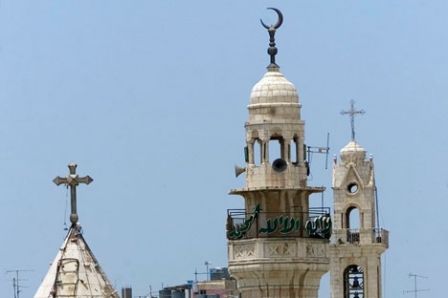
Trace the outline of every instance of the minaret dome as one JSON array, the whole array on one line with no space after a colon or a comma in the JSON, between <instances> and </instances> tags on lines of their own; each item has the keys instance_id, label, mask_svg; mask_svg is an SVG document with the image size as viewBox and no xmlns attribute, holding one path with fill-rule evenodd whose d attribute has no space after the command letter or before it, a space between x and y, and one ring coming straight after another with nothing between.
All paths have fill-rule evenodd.
<instances>
[{"instance_id":1,"label":"minaret dome","mask_svg":"<svg viewBox=\"0 0 448 298\"><path fill-rule=\"evenodd\" d=\"M267 121L277 119L292 119L296 120L300 119L299 111L300 107L298 93L294 85L289 81L285 77L280 71L279 68L270 68L264 75L260 81L256 83L252 90L250 97L250 102L248 107L251 118L249 120Z\"/></svg>"}]
</instances>

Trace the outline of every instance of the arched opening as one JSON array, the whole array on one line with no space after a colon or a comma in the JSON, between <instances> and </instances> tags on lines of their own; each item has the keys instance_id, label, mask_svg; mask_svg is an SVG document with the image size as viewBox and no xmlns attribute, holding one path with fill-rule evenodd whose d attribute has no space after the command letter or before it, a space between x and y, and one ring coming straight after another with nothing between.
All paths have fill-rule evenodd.
<instances>
[{"instance_id":1,"label":"arched opening","mask_svg":"<svg viewBox=\"0 0 448 298\"><path fill-rule=\"evenodd\" d=\"M282 137L271 137L270 141L269 142L269 161L272 162L277 159L282 158L284 157L283 150L283 146L284 146Z\"/></svg>"},{"instance_id":2,"label":"arched opening","mask_svg":"<svg viewBox=\"0 0 448 298\"><path fill-rule=\"evenodd\" d=\"M361 226L360 213L358 208L352 206L352 207L348 208L346 213L347 241L350 243L359 243L360 241L360 228Z\"/></svg>"},{"instance_id":3,"label":"arched opening","mask_svg":"<svg viewBox=\"0 0 448 298\"><path fill-rule=\"evenodd\" d=\"M272 164L273 169L278 172L280 172L284 171L287 167L287 161L286 163L287 155L287 149L285 145L284 139L280 136L272 136L269 142L269 160Z\"/></svg>"},{"instance_id":4,"label":"arched opening","mask_svg":"<svg viewBox=\"0 0 448 298\"><path fill-rule=\"evenodd\" d=\"M290 159L292 164L297 165L298 165L299 159L299 150L298 141L298 137L294 137L292 141L290 152Z\"/></svg>"},{"instance_id":5,"label":"arched opening","mask_svg":"<svg viewBox=\"0 0 448 298\"><path fill-rule=\"evenodd\" d=\"M256 165L260 165L262 162L262 147L261 140L256 138L253 144L253 151L252 149L253 155L253 163Z\"/></svg>"},{"instance_id":6,"label":"arched opening","mask_svg":"<svg viewBox=\"0 0 448 298\"><path fill-rule=\"evenodd\" d=\"M360 213L358 208L353 206L347 209L347 211L346 222L347 220L347 228L351 230L359 230L361 226L360 217Z\"/></svg>"},{"instance_id":7,"label":"arched opening","mask_svg":"<svg viewBox=\"0 0 448 298\"><path fill-rule=\"evenodd\" d=\"M348 266L344 272L344 298L364 298L364 275L363 268L357 265Z\"/></svg>"}]
</instances>

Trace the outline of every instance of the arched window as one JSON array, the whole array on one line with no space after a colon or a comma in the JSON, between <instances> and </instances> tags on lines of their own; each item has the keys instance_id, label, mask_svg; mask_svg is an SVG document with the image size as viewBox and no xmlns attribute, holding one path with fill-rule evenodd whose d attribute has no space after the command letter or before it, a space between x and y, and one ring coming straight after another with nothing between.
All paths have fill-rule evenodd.
<instances>
[{"instance_id":1,"label":"arched window","mask_svg":"<svg viewBox=\"0 0 448 298\"><path fill-rule=\"evenodd\" d=\"M269 142L269 160L271 163L277 159L285 159L285 155L284 141L282 137L271 137L270 141Z\"/></svg>"},{"instance_id":2,"label":"arched window","mask_svg":"<svg viewBox=\"0 0 448 298\"><path fill-rule=\"evenodd\" d=\"M271 162L273 169L277 172L283 172L287 167L287 152L290 146L286 146L284 139L280 136L272 136L269 142L269 161Z\"/></svg>"},{"instance_id":3,"label":"arched window","mask_svg":"<svg viewBox=\"0 0 448 298\"><path fill-rule=\"evenodd\" d=\"M360 215L359 209L355 207L351 207L347 209L347 214L346 218L347 222L347 228L351 230L359 230L361 226Z\"/></svg>"},{"instance_id":4,"label":"arched window","mask_svg":"<svg viewBox=\"0 0 448 298\"><path fill-rule=\"evenodd\" d=\"M346 217L347 233L347 241L350 243L359 243L360 241L360 224L361 222L359 209L355 207L351 207L347 209Z\"/></svg>"},{"instance_id":5,"label":"arched window","mask_svg":"<svg viewBox=\"0 0 448 298\"><path fill-rule=\"evenodd\" d=\"M291 162L292 163L295 165L297 165L299 161L299 150L298 137L294 137L292 141L290 152L290 156Z\"/></svg>"},{"instance_id":6,"label":"arched window","mask_svg":"<svg viewBox=\"0 0 448 298\"><path fill-rule=\"evenodd\" d=\"M260 165L262 162L262 146L261 141L260 139L256 139L254 142L253 147L253 163L256 165Z\"/></svg>"},{"instance_id":7,"label":"arched window","mask_svg":"<svg viewBox=\"0 0 448 298\"><path fill-rule=\"evenodd\" d=\"M344 272L344 298L364 298L364 275L363 268L357 265L348 266Z\"/></svg>"}]
</instances>

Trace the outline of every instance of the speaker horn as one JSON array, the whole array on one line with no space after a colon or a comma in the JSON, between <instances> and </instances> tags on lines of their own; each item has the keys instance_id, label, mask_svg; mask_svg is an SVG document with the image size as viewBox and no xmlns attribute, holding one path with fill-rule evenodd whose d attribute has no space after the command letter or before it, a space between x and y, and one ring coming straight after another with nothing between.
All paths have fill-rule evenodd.
<instances>
[{"instance_id":1,"label":"speaker horn","mask_svg":"<svg viewBox=\"0 0 448 298\"><path fill-rule=\"evenodd\" d=\"M283 159L279 158L275 160L274 160L272 164L273 169L278 172L283 172L287 167L287 163Z\"/></svg>"},{"instance_id":2,"label":"speaker horn","mask_svg":"<svg viewBox=\"0 0 448 298\"><path fill-rule=\"evenodd\" d=\"M239 165L235 165L234 169L235 173L235 177L237 177L246 171L246 168L238 166Z\"/></svg>"}]
</instances>

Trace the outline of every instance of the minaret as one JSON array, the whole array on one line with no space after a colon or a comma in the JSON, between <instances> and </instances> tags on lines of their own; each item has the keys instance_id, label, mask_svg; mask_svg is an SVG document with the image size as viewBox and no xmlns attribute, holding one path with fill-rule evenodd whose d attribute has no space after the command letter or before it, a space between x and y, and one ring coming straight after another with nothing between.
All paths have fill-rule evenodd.
<instances>
[{"instance_id":1,"label":"minaret","mask_svg":"<svg viewBox=\"0 0 448 298\"><path fill-rule=\"evenodd\" d=\"M246 123L246 168L236 168L237 175L245 172L247 182L243 188L231 190L230 193L242 196L245 202L245 210L228 210L227 227L229 268L230 273L237 281L242 298L285 297L316 298L318 292L321 276L329 270L329 261L327 252L331 230L331 221L328 208L309 208L309 195L324 191L324 187L311 187L307 185L308 164L305 159L304 144L304 123L300 116L300 105L296 87L285 78L275 60L277 52L275 41L275 33L282 23L283 19L281 12L274 8L270 8L278 14L278 22L274 25L268 26L262 22L263 26L268 30L270 38L268 53L271 59L264 77L253 87L248 108L250 117Z\"/></svg>"},{"instance_id":2,"label":"minaret","mask_svg":"<svg viewBox=\"0 0 448 298\"><path fill-rule=\"evenodd\" d=\"M330 248L330 256L331 264L330 268L331 278L332 298L381 298L381 255L388 247L388 231L378 228L376 185L375 180L373 157L366 158L366 150L355 141L354 116L358 114L363 114L364 110L355 110L353 100L350 110L341 112L351 117L351 131L352 139L340 152L340 160L334 159L333 182L334 204L334 221L332 241Z\"/></svg>"},{"instance_id":3,"label":"minaret","mask_svg":"<svg viewBox=\"0 0 448 298\"><path fill-rule=\"evenodd\" d=\"M93 180L90 176L80 177L76 172L77 165L72 163L68 165L70 174L65 177L57 177L52 181L57 185L63 184L70 189L71 197L71 212L70 216L71 226L68 233L49 270L36 293L34 298L67 298L90 297L113 298L119 298L118 294L113 288L82 235L81 227L78 222L77 204L76 197L76 187L80 184L90 184Z\"/></svg>"}]
</instances>

